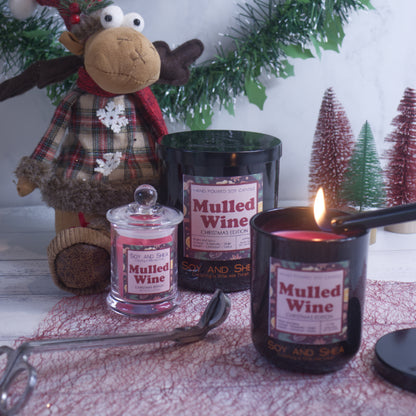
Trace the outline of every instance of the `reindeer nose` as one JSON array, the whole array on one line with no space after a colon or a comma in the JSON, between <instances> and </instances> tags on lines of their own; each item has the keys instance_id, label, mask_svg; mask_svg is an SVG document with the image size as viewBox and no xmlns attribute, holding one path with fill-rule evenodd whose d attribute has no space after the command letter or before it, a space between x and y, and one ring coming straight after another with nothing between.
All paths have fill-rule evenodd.
<instances>
[{"instance_id":1,"label":"reindeer nose","mask_svg":"<svg viewBox=\"0 0 416 416\"><path fill-rule=\"evenodd\" d=\"M135 92L143 88L152 84L158 80L160 73L160 58L152 43L142 34L130 28L122 27L108 29L100 32L88 39L85 48L84 61L86 70L93 79L100 87L109 92L117 94L123 94Z\"/></svg>"},{"instance_id":2,"label":"reindeer nose","mask_svg":"<svg viewBox=\"0 0 416 416\"><path fill-rule=\"evenodd\" d=\"M139 60L140 61L144 64L145 64L145 60L143 56L142 55L139 50L135 49L134 51L130 53L130 59L133 61Z\"/></svg>"}]
</instances>

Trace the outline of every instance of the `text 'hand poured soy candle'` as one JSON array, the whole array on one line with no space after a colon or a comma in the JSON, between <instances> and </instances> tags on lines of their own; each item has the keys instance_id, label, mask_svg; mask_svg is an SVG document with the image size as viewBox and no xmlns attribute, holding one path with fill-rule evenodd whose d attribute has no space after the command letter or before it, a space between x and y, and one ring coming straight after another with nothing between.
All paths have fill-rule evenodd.
<instances>
[{"instance_id":1,"label":"text 'hand poured soy candle'","mask_svg":"<svg viewBox=\"0 0 416 416\"><path fill-rule=\"evenodd\" d=\"M164 137L159 148L162 176L161 190L167 192L163 197L164 203L182 210L184 214L184 223L179 228L179 285L188 289L211 292L217 289L228 291L244 290L249 288L251 271L250 258L250 219L257 213L277 206L279 163L281 155L281 143L279 139L265 134L251 132L214 130L173 133Z\"/></svg>"},{"instance_id":2,"label":"text 'hand poured soy candle'","mask_svg":"<svg viewBox=\"0 0 416 416\"><path fill-rule=\"evenodd\" d=\"M360 346L366 275L368 243L368 231L357 230L340 235L335 233L320 231L312 209L305 206L272 210L257 214L251 221L252 233L252 266L253 270L251 288L252 340L258 351L277 366L292 371L312 373L324 373L340 369L355 355ZM338 211L329 210L330 217L344 214Z\"/></svg>"},{"instance_id":3,"label":"text 'hand poured soy candle'","mask_svg":"<svg viewBox=\"0 0 416 416\"><path fill-rule=\"evenodd\" d=\"M111 290L107 298L107 302L111 309L121 314L132 316L142 316L160 314L171 311L178 304L177 271L177 226L183 219L183 214L177 210L157 204L157 192L151 185L141 185L136 189L134 203L108 211L107 218L111 224L111 238L112 242L111 263Z\"/></svg>"}]
</instances>

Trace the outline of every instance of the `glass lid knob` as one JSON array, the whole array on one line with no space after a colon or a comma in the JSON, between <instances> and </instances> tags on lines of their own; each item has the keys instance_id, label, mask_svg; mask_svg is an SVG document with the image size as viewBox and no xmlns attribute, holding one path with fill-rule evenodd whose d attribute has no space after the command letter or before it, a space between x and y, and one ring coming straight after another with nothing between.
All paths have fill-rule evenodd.
<instances>
[{"instance_id":1,"label":"glass lid knob","mask_svg":"<svg viewBox=\"0 0 416 416\"><path fill-rule=\"evenodd\" d=\"M134 199L137 204L141 207L146 208L144 207L150 208L156 205L158 195L156 190L153 186L146 184L144 184L139 186L136 190L134 194Z\"/></svg>"}]
</instances>

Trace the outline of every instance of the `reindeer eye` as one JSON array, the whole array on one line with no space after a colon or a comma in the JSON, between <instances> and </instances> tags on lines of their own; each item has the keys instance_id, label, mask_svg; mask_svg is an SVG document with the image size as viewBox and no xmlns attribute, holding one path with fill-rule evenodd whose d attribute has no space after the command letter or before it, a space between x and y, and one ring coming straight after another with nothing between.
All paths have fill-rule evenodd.
<instances>
[{"instance_id":1,"label":"reindeer eye","mask_svg":"<svg viewBox=\"0 0 416 416\"><path fill-rule=\"evenodd\" d=\"M123 22L124 15L120 7L112 5L107 7L102 10L100 18L101 24L104 29L107 29L121 26Z\"/></svg>"},{"instance_id":2,"label":"reindeer eye","mask_svg":"<svg viewBox=\"0 0 416 416\"><path fill-rule=\"evenodd\" d=\"M132 28L137 31L142 32L144 28L144 20L140 14L136 13L129 13L124 16L124 18L122 26L124 26Z\"/></svg>"}]
</instances>

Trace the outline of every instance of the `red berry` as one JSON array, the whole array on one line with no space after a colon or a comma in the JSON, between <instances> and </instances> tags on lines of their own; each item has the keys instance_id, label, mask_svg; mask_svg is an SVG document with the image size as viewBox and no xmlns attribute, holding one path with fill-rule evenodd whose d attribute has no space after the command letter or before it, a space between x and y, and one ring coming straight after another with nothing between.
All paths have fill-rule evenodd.
<instances>
[{"instance_id":1,"label":"red berry","mask_svg":"<svg viewBox=\"0 0 416 416\"><path fill-rule=\"evenodd\" d=\"M70 21L72 25L77 24L81 23L80 22L80 15L78 14L74 14L70 16Z\"/></svg>"},{"instance_id":2,"label":"red berry","mask_svg":"<svg viewBox=\"0 0 416 416\"><path fill-rule=\"evenodd\" d=\"M81 10L79 4L75 2L71 3L70 2L69 9L70 13L73 14L79 14Z\"/></svg>"}]
</instances>

